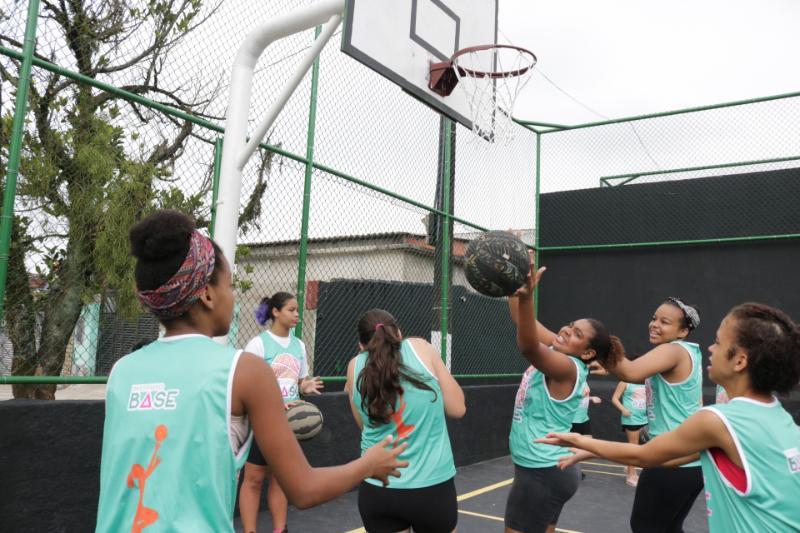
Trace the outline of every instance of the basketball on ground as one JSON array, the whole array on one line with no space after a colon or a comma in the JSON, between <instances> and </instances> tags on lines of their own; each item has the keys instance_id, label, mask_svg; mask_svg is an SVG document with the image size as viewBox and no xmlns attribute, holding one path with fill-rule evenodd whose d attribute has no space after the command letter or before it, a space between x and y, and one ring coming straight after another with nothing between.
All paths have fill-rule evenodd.
<instances>
[{"instance_id":1,"label":"basketball on ground","mask_svg":"<svg viewBox=\"0 0 800 533\"><path fill-rule=\"evenodd\" d=\"M524 284L530 269L529 259L526 245L521 241L506 231L491 231L483 234L470 242L466 250L464 267L467 280L476 291L489 297L502 297L511 295Z\"/></svg>"},{"instance_id":2,"label":"basketball on ground","mask_svg":"<svg viewBox=\"0 0 800 533\"><path fill-rule=\"evenodd\" d=\"M314 404L303 401L296 401L287 411L287 416L289 424L295 435L298 440L307 440L312 438L318 434L322 429L323 423L323 417L321 412Z\"/></svg>"}]
</instances>

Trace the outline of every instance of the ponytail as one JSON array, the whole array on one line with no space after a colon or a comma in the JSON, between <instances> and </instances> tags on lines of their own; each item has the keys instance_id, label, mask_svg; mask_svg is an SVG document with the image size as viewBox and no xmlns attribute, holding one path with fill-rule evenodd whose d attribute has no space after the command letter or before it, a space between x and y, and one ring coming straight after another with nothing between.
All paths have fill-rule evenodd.
<instances>
[{"instance_id":1,"label":"ponytail","mask_svg":"<svg viewBox=\"0 0 800 533\"><path fill-rule=\"evenodd\" d=\"M589 317L587 320L594 330L594 335L588 344L595 352L595 356L591 361L596 361L605 368L612 368L616 365L618 361L625 357L625 351L624 346L620 338L609 334L607 327L600 321Z\"/></svg>"},{"instance_id":2,"label":"ponytail","mask_svg":"<svg viewBox=\"0 0 800 533\"><path fill-rule=\"evenodd\" d=\"M357 386L361 395L361 407L368 415L371 425L387 424L395 410L398 398L404 391L400 380L406 381L418 389L435 391L421 380L421 376L417 375L402 364L400 348L403 339L398 326L393 316L384 310L374 309L364 314L358 322L359 341L368 353L365 365L357 377Z\"/></svg>"}]
</instances>

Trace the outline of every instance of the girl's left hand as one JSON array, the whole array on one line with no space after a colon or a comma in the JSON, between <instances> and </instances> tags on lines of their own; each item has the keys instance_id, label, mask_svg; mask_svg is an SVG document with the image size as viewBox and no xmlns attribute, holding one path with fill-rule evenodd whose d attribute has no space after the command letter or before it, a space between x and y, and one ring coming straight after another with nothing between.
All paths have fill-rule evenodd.
<instances>
[{"instance_id":1,"label":"girl's left hand","mask_svg":"<svg viewBox=\"0 0 800 533\"><path fill-rule=\"evenodd\" d=\"M316 376L312 378L306 378L302 380L301 385L301 394L311 394L320 395L321 391L324 387L324 383L322 382L320 377Z\"/></svg>"},{"instance_id":2,"label":"girl's left hand","mask_svg":"<svg viewBox=\"0 0 800 533\"><path fill-rule=\"evenodd\" d=\"M578 433L554 433L548 433L546 437L535 439L533 442L564 447L578 447L578 442L582 435Z\"/></svg>"}]
</instances>

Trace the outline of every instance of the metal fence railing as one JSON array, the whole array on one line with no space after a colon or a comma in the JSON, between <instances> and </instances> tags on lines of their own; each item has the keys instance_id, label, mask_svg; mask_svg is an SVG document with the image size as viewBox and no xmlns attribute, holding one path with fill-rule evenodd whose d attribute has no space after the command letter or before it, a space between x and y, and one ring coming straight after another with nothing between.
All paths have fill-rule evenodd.
<instances>
[{"instance_id":1,"label":"metal fence railing","mask_svg":"<svg viewBox=\"0 0 800 533\"><path fill-rule=\"evenodd\" d=\"M240 347L260 331L251 312L261 298L282 289L298 294L303 316L296 333L305 341L315 374L341 379L346 361L356 350L354 320L369 307L384 307L397 316L406 333L426 337L442 349L456 375L500 376L522 372L504 303L476 295L464 280L462 262L467 240L485 229L520 229L527 243L549 249L631 245L623 233L603 239L543 240L538 223L540 194L624 185L634 210L640 183L687 180L796 168L800 155L796 132L800 122L800 98L797 94L578 126L520 122L513 139L504 145L478 141L462 125L441 124L439 115L374 72L340 52L336 35L289 101L258 151L244 169L236 263L237 301L229 342ZM191 212L203 229L213 236L224 116L230 67L242 29L303 4L304 0L282 0L265 5L226 1L199 4L171 2L83 3L86 13L60 12L57 4L28 0L0 8L0 159L5 170L0 261L3 327L0 336L0 383L102 381L114 362L141 340L157 337L160 327L135 304L126 230L144 213L165 206ZM253 81L252 116L261 116L313 38L313 30L274 43L259 64ZM437 192L442 153L453 176ZM644 235L640 244L666 244L663 235ZM800 234L788 223L769 237ZM681 227L678 240L702 239ZM730 238L766 237L730 230Z\"/></svg>"}]
</instances>

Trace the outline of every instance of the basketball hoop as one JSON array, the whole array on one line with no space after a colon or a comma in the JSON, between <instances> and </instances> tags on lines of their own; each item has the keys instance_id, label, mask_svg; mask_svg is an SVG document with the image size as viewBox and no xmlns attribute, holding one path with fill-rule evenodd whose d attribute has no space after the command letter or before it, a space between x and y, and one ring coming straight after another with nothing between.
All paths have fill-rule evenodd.
<instances>
[{"instance_id":1,"label":"basketball hoop","mask_svg":"<svg viewBox=\"0 0 800 533\"><path fill-rule=\"evenodd\" d=\"M513 126L512 113L516 98L529 79L537 58L531 51L512 45L493 44L469 47L459 50L447 61L430 64L429 89L442 96L449 96L456 86L460 87L469 107L473 133L491 142L510 141L513 137Z\"/></svg>"}]
</instances>

